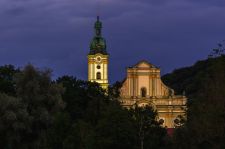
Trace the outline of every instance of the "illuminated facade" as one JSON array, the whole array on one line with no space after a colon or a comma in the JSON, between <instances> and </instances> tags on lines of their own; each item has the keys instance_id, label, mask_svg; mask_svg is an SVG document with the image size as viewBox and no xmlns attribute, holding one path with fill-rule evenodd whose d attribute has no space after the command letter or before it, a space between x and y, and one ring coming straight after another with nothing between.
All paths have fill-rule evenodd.
<instances>
[{"instance_id":1,"label":"illuminated facade","mask_svg":"<svg viewBox=\"0 0 225 149\"><path fill-rule=\"evenodd\" d=\"M140 106L144 106L149 105L156 109L158 113L158 120L163 121L163 126L170 128L174 128L175 125L174 120L179 116L185 114L186 102L186 97L182 95L174 95L174 91L170 88L165 85L161 80L160 69L146 61L141 61L134 66L127 69L127 77L123 83L120 92L121 92L120 99L121 105L127 108L131 108L135 106L135 105ZM106 43L105 39L101 35L102 24L97 16L97 20L95 24L95 35L90 45L90 51L88 55L88 81L95 82L99 83L102 88L107 90L108 86L108 60L109 56L106 50Z\"/></svg>"},{"instance_id":2,"label":"illuminated facade","mask_svg":"<svg viewBox=\"0 0 225 149\"><path fill-rule=\"evenodd\" d=\"M90 51L88 55L88 81L95 82L99 83L100 85L103 89L107 89L108 87L108 60L109 56L106 50L106 42L104 38L103 38L101 34L102 24L99 19L99 15L95 24L95 35L91 42L90 47Z\"/></svg>"},{"instance_id":3,"label":"illuminated facade","mask_svg":"<svg viewBox=\"0 0 225 149\"><path fill-rule=\"evenodd\" d=\"M146 61L141 61L134 66L127 69L127 77L123 83L121 90L121 97L120 102L124 107L131 108L135 106L135 105L140 106L144 106L149 105L156 109L158 113L158 120L163 120L163 125L169 128L174 128L175 124L174 125L174 120L180 115L184 115L186 106L186 97L182 95L174 95L174 91L170 88L165 85L161 80L160 69L151 64Z\"/></svg>"}]
</instances>

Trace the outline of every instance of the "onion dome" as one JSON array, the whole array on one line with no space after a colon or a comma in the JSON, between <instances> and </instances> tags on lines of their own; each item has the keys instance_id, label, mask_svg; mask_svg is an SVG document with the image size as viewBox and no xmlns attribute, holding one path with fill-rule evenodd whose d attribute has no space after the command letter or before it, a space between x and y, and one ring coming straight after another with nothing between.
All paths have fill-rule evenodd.
<instances>
[{"instance_id":1,"label":"onion dome","mask_svg":"<svg viewBox=\"0 0 225 149\"><path fill-rule=\"evenodd\" d=\"M95 35L91 42L90 47L90 53L88 53L92 55L95 54L100 53L104 55L107 55L106 48L106 42L105 40L101 35L102 24L99 18L99 16L97 16L97 21L96 21L94 26L95 30Z\"/></svg>"}]
</instances>

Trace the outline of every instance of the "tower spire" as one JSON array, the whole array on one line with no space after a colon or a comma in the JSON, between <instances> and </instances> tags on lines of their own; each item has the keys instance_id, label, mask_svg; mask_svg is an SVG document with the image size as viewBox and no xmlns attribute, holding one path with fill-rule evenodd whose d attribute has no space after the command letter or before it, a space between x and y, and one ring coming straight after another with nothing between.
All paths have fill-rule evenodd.
<instances>
[{"instance_id":1,"label":"tower spire","mask_svg":"<svg viewBox=\"0 0 225 149\"><path fill-rule=\"evenodd\" d=\"M107 55L106 48L106 42L104 38L102 36L102 21L101 23L99 15L97 15L97 19L94 25L95 33L95 35L90 45L90 54L94 54L99 53L106 55Z\"/></svg>"},{"instance_id":2,"label":"tower spire","mask_svg":"<svg viewBox=\"0 0 225 149\"><path fill-rule=\"evenodd\" d=\"M91 42L90 47L90 51L88 55L88 81L95 82L99 83L102 88L107 90L108 88L108 58L109 56L106 50L106 42L102 35L101 36L102 23L101 23L99 15L97 15L97 19L94 25L95 34Z\"/></svg>"},{"instance_id":3,"label":"tower spire","mask_svg":"<svg viewBox=\"0 0 225 149\"><path fill-rule=\"evenodd\" d=\"M101 23L99 15L97 16L97 20L95 24L95 32L97 37L100 37L101 35L102 23Z\"/></svg>"}]
</instances>

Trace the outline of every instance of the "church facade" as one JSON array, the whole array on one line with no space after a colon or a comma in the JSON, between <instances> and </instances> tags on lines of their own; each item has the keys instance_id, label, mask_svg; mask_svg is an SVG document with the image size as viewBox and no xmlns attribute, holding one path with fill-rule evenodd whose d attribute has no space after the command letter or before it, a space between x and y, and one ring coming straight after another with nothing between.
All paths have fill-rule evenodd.
<instances>
[{"instance_id":1,"label":"church facade","mask_svg":"<svg viewBox=\"0 0 225 149\"><path fill-rule=\"evenodd\" d=\"M144 60L139 62L135 65L131 67L127 68L127 76L123 83L120 91L121 95L120 101L122 106L129 108L131 108L137 105L141 107L148 105L153 107L158 113L158 120L162 121L164 126L168 128L174 128L175 124L174 122L178 116L181 116L185 114L186 102L186 97L182 95L174 95L174 91L163 83L161 79L160 73L160 69Z\"/></svg>"},{"instance_id":2,"label":"church facade","mask_svg":"<svg viewBox=\"0 0 225 149\"><path fill-rule=\"evenodd\" d=\"M146 61L141 61L134 66L127 68L127 76L120 90L120 101L121 105L127 108L131 108L135 106L144 106L148 105L153 107L154 109L158 111L158 120L163 121L163 125L168 128L174 128L175 124L174 122L177 117L181 115L181 116L185 114L186 102L186 97L182 95L174 95L174 91L170 88L165 85L161 80L160 69ZM90 51L88 55L88 81L95 82L99 83L102 88L107 90L109 84L108 81L108 62L109 56L106 50L106 42L101 33L102 28L102 24L98 16L95 25L95 35L91 42L90 47Z\"/></svg>"}]
</instances>

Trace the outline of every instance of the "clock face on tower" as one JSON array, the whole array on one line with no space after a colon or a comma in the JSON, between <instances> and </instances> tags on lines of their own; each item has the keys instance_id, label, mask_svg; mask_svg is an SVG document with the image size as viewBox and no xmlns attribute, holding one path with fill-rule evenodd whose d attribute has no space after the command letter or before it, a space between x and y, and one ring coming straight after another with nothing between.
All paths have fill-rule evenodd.
<instances>
[{"instance_id":1,"label":"clock face on tower","mask_svg":"<svg viewBox=\"0 0 225 149\"><path fill-rule=\"evenodd\" d=\"M96 62L101 63L102 59L99 55L97 58L96 56Z\"/></svg>"}]
</instances>

